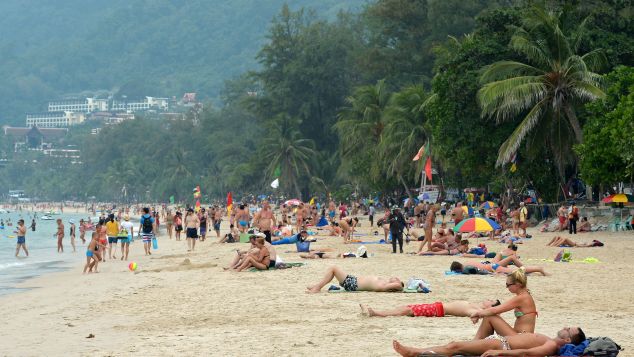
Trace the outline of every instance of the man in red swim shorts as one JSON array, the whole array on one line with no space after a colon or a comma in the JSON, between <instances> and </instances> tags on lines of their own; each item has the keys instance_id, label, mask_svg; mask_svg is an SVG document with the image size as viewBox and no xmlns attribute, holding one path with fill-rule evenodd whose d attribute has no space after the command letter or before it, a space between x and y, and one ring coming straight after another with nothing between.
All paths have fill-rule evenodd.
<instances>
[{"instance_id":1,"label":"man in red swim shorts","mask_svg":"<svg viewBox=\"0 0 634 357\"><path fill-rule=\"evenodd\" d=\"M473 313L500 304L499 300L485 300L478 303L471 303L467 301L456 301L443 303L439 302L428 304L415 304L397 307L393 310L378 311L366 306L362 304L360 306L363 314L372 317L402 316L425 317L442 317L449 316L468 317Z\"/></svg>"}]
</instances>

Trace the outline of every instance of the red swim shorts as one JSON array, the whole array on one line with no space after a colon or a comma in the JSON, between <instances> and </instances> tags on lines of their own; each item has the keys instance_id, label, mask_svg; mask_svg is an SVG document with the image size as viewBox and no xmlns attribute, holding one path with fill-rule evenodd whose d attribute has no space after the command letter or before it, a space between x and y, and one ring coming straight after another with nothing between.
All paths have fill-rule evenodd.
<instances>
[{"instance_id":1,"label":"red swim shorts","mask_svg":"<svg viewBox=\"0 0 634 357\"><path fill-rule=\"evenodd\" d=\"M422 304L408 305L408 306L416 317L424 316L425 317L444 317L444 308L442 302L437 302L430 304Z\"/></svg>"},{"instance_id":2,"label":"red swim shorts","mask_svg":"<svg viewBox=\"0 0 634 357\"><path fill-rule=\"evenodd\" d=\"M566 220L566 218L562 216L559 216L559 220L560 224L564 224Z\"/></svg>"}]
</instances>

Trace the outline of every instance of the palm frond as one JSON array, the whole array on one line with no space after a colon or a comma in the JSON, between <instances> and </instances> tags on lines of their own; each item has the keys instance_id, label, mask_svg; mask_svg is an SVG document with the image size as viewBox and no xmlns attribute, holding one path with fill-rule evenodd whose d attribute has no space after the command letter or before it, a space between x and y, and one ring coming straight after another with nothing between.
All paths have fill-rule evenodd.
<instances>
[{"instance_id":1,"label":"palm frond","mask_svg":"<svg viewBox=\"0 0 634 357\"><path fill-rule=\"evenodd\" d=\"M538 122L545 110L547 103L546 99L543 99L534 106L506 141L501 146L498 153L498 158L496 162L496 166L501 166L508 163L519 147L524 138Z\"/></svg>"}]
</instances>

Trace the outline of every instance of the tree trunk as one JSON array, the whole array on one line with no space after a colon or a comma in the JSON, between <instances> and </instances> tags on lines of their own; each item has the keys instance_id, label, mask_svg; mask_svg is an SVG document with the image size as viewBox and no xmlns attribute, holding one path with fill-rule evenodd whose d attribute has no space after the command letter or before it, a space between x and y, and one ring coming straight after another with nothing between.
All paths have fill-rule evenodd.
<instances>
[{"instance_id":1,"label":"tree trunk","mask_svg":"<svg viewBox=\"0 0 634 357\"><path fill-rule=\"evenodd\" d=\"M578 143L582 143L583 141L583 133L578 119L574 111L569 105L565 105L564 110L568 119L568 121L572 128L575 135L575 137Z\"/></svg>"},{"instance_id":2,"label":"tree trunk","mask_svg":"<svg viewBox=\"0 0 634 357\"><path fill-rule=\"evenodd\" d=\"M411 191L408 187L401 174L397 174L399 180L402 184L407 194L409 199L413 199L413 197L411 193Z\"/></svg>"}]
</instances>

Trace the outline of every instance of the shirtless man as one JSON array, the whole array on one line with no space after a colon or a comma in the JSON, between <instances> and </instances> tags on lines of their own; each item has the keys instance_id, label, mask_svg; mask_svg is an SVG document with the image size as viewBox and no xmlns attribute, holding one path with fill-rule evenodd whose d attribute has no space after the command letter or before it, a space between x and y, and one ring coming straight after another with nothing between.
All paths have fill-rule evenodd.
<instances>
[{"instance_id":1,"label":"shirtless man","mask_svg":"<svg viewBox=\"0 0 634 357\"><path fill-rule=\"evenodd\" d=\"M563 204L557 211L557 215L559 223L559 229L557 230L561 231L565 230L567 227L566 220L567 222L567 207Z\"/></svg>"},{"instance_id":2,"label":"shirtless man","mask_svg":"<svg viewBox=\"0 0 634 357\"><path fill-rule=\"evenodd\" d=\"M186 215L185 219L186 231L186 237L188 245L188 251L193 251L195 248L195 243L198 238L197 232L200 225L200 220L197 214L195 214L193 209L189 208Z\"/></svg>"},{"instance_id":3,"label":"shirtless man","mask_svg":"<svg viewBox=\"0 0 634 357\"><path fill-rule=\"evenodd\" d=\"M464 219L464 215L463 217L464 212L462 208L462 202L458 202L455 207L452 211L451 215L454 223L454 225L456 225Z\"/></svg>"},{"instance_id":4,"label":"shirtless man","mask_svg":"<svg viewBox=\"0 0 634 357\"><path fill-rule=\"evenodd\" d=\"M487 271L491 273L496 273L509 274L520 268L516 267L518 266L510 267L506 266L506 267L496 263L492 264L487 264L479 262L470 262L464 266L460 263L455 261L450 265L450 270L455 272L462 273L465 266L469 266L474 267L479 270ZM526 273L540 273L544 276L551 275L544 271L544 267L536 266L523 266ZM507 260L513 260L519 262L516 257L512 256L504 259Z\"/></svg>"},{"instance_id":5,"label":"shirtless man","mask_svg":"<svg viewBox=\"0 0 634 357\"><path fill-rule=\"evenodd\" d=\"M304 203L300 203L299 207L296 208L296 213L295 211L296 219L296 230L299 231L304 230L304 220L306 216L305 213L304 207Z\"/></svg>"},{"instance_id":6,"label":"shirtless man","mask_svg":"<svg viewBox=\"0 0 634 357\"><path fill-rule=\"evenodd\" d=\"M391 292L402 291L404 286L400 279L395 277L387 278L383 278L375 276L369 276L357 277L347 274L340 268L336 266L331 266L328 269L323 279L314 285L308 286L306 292L309 293L317 293L334 278L338 280L341 287L348 291L362 291L385 292Z\"/></svg>"},{"instance_id":7,"label":"shirtless man","mask_svg":"<svg viewBox=\"0 0 634 357\"><path fill-rule=\"evenodd\" d=\"M243 204L242 203L236 213L235 217L238 222L238 228L241 233L245 233L248 228L250 220L249 213L247 207Z\"/></svg>"},{"instance_id":8,"label":"shirtless man","mask_svg":"<svg viewBox=\"0 0 634 357\"><path fill-rule=\"evenodd\" d=\"M569 343L575 344L579 344L586 339L584 332L579 327L566 327L559 331L553 339L541 334L531 333L525 333L507 336L503 336L493 335L481 340L477 340L454 342L441 346L422 348L407 347L394 340L393 345L394 350L403 356L412 357L418 356L422 354L436 354L449 356L458 354L492 356L544 356L557 355L562 346Z\"/></svg>"},{"instance_id":9,"label":"shirtless man","mask_svg":"<svg viewBox=\"0 0 634 357\"><path fill-rule=\"evenodd\" d=\"M62 241L64 237L64 226L61 219L57 219L57 230L56 234L57 240L57 249L58 253L63 253L64 249L63 248Z\"/></svg>"},{"instance_id":10,"label":"shirtless man","mask_svg":"<svg viewBox=\"0 0 634 357\"><path fill-rule=\"evenodd\" d=\"M330 200L329 204L328 205L328 218L330 222L333 222L335 218L336 214L336 206L334 201Z\"/></svg>"},{"instance_id":11,"label":"shirtless man","mask_svg":"<svg viewBox=\"0 0 634 357\"><path fill-rule=\"evenodd\" d=\"M268 202L264 201L262 205L262 209L255 214L254 219L254 224L260 232L264 233L265 237L266 242L271 243L271 232L272 228L276 226L276 219L272 211Z\"/></svg>"},{"instance_id":12,"label":"shirtless man","mask_svg":"<svg viewBox=\"0 0 634 357\"><path fill-rule=\"evenodd\" d=\"M429 210L426 216L424 229L425 233L425 240L421 243L421 247L427 243L427 251L431 251L431 247L433 235L432 234L432 230L435 224L436 208L435 206L432 206Z\"/></svg>"},{"instance_id":13,"label":"shirtless man","mask_svg":"<svg viewBox=\"0 0 634 357\"><path fill-rule=\"evenodd\" d=\"M448 316L465 317L469 317L474 313L492 307L500 305L500 301L485 300L478 303L472 303L462 300L448 302L437 302L430 304L420 304L400 306L392 310L377 311L363 304L360 304L362 314L371 317L405 316L416 317L443 317Z\"/></svg>"},{"instance_id":14,"label":"shirtless man","mask_svg":"<svg viewBox=\"0 0 634 357\"><path fill-rule=\"evenodd\" d=\"M283 225L287 225L288 223L288 208L286 204L283 204L281 207L281 220Z\"/></svg>"},{"instance_id":15,"label":"shirtless man","mask_svg":"<svg viewBox=\"0 0 634 357\"><path fill-rule=\"evenodd\" d=\"M217 238L220 238L220 230L222 219L222 211L219 207L215 207L214 205L213 218L213 226L215 233L216 231Z\"/></svg>"},{"instance_id":16,"label":"shirtless man","mask_svg":"<svg viewBox=\"0 0 634 357\"><path fill-rule=\"evenodd\" d=\"M424 206L422 202L419 202L414 208L414 214L416 218L415 221L415 226L416 228L420 228L423 220L422 221L422 216L423 208Z\"/></svg>"}]
</instances>

